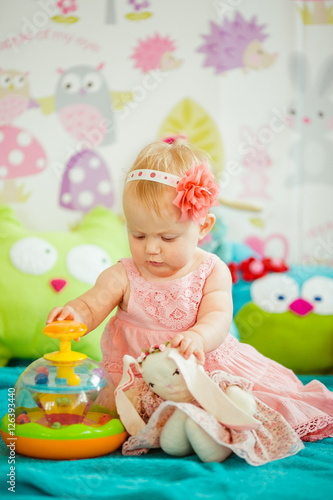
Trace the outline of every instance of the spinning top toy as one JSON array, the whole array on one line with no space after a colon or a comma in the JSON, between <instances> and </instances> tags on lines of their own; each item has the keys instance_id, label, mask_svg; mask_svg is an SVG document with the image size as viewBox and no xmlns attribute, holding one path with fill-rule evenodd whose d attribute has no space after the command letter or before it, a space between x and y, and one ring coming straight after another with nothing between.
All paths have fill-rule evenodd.
<instances>
[{"instance_id":1,"label":"spinning top toy","mask_svg":"<svg viewBox=\"0 0 333 500\"><path fill-rule=\"evenodd\" d=\"M9 399L8 412L1 421L1 437L8 446L14 446L17 453L33 457L52 459L73 459L93 457L109 453L117 449L125 441L127 434L115 410L104 407L103 402L112 399L113 385L108 375L97 362L89 358L84 354L71 350L71 339L77 340L88 330L84 324L73 321L55 322L47 325L44 329L44 335L60 341L59 351L46 354L28 366L20 376L14 388L9 391Z\"/></svg>"}]
</instances>

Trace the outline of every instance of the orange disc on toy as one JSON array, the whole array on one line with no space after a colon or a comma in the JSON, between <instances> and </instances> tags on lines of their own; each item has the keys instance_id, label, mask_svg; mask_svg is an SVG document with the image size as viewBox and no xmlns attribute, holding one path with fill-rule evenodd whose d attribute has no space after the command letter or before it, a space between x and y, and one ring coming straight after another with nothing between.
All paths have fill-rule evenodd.
<instances>
[{"instance_id":1,"label":"orange disc on toy","mask_svg":"<svg viewBox=\"0 0 333 500\"><path fill-rule=\"evenodd\" d=\"M80 337L84 335L87 331L87 327L85 324L75 321L67 320L62 321L55 321L49 324L45 327L43 331L45 335L51 338L59 338L66 337L72 339Z\"/></svg>"}]
</instances>

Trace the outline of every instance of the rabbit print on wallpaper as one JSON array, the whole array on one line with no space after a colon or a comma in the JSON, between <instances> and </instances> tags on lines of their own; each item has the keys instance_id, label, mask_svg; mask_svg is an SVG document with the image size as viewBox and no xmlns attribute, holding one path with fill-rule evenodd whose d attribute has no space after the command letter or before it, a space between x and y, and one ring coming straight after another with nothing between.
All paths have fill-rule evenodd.
<instances>
[{"instance_id":1,"label":"rabbit print on wallpaper","mask_svg":"<svg viewBox=\"0 0 333 500\"><path fill-rule=\"evenodd\" d=\"M311 68L304 54L294 54L290 62L290 74L295 93L295 97L289 108L288 125L299 133L299 138L292 144L290 152L292 157L293 173L286 180L288 185L322 183L333 185L333 168L332 164L333 150L333 141L332 137L333 129L333 103L331 99L333 92L333 55L323 62L315 79L311 74Z\"/></svg>"}]
</instances>

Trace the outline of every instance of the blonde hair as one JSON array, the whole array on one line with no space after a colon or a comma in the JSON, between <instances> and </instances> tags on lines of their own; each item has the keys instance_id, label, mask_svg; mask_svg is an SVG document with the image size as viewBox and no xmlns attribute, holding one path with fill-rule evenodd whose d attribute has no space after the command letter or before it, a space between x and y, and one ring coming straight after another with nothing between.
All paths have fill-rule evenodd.
<instances>
[{"instance_id":1,"label":"blonde hair","mask_svg":"<svg viewBox=\"0 0 333 500\"><path fill-rule=\"evenodd\" d=\"M134 170L145 169L161 171L182 177L192 164L199 165L206 159L209 166L207 154L191 145L183 143L174 142L170 144L162 141L158 141L148 145L140 152L133 165L127 173L127 175ZM153 209L159 216L161 212L161 204L163 207L163 199L165 192L174 188L160 183L147 180L137 180L125 184L123 197L129 194L140 199L148 210Z\"/></svg>"}]
</instances>

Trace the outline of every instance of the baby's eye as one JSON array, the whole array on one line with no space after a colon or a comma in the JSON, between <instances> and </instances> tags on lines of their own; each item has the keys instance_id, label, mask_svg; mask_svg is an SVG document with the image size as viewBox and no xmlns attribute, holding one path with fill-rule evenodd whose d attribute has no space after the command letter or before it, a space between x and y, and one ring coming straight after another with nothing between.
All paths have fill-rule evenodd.
<instances>
[{"instance_id":1,"label":"baby's eye","mask_svg":"<svg viewBox=\"0 0 333 500\"><path fill-rule=\"evenodd\" d=\"M136 239L143 240L144 239L144 235L134 235L135 240Z\"/></svg>"},{"instance_id":2,"label":"baby's eye","mask_svg":"<svg viewBox=\"0 0 333 500\"><path fill-rule=\"evenodd\" d=\"M151 383L147 384L152 388L153 388L155 384Z\"/></svg>"},{"instance_id":3,"label":"baby's eye","mask_svg":"<svg viewBox=\"0 0 333 500\"><path fill-rule=\"evenodd\" d=\"M168 242L174 241L176 238L177 237L162 237L162 240Z\"/></svg>"},{"instance_id":4,"label":"baby's eye","mask_svg":"<svg viewBox=\"0 0 333 500\"><path fill-rule=\"evenodd\" d=\"M173 374L173 375L178 374L179 376L180 373L178 367Z\"/></svg>"}]
</instances>

